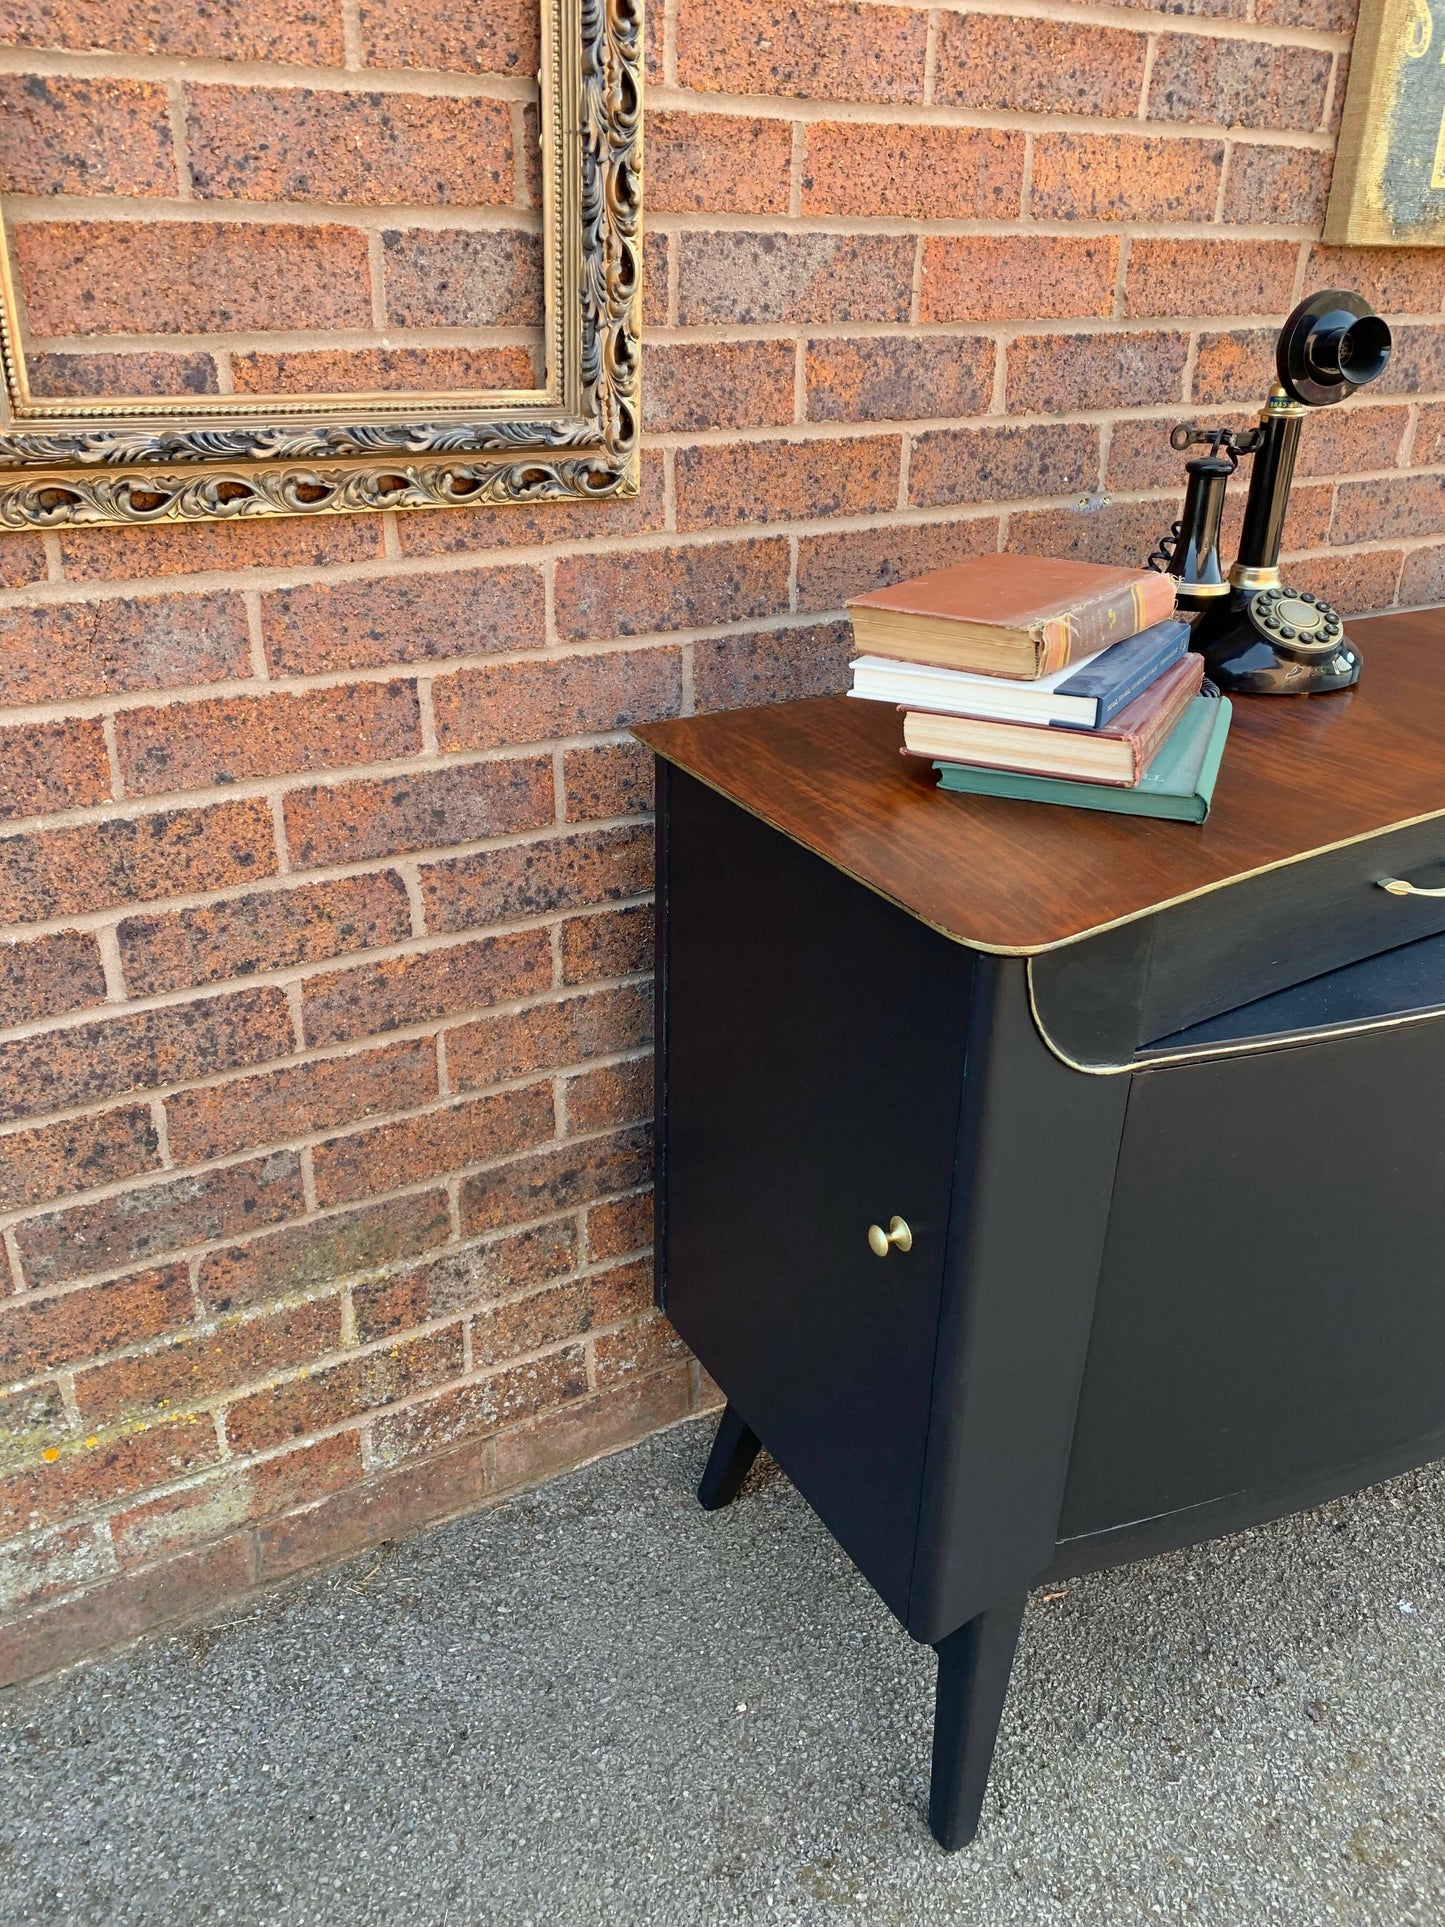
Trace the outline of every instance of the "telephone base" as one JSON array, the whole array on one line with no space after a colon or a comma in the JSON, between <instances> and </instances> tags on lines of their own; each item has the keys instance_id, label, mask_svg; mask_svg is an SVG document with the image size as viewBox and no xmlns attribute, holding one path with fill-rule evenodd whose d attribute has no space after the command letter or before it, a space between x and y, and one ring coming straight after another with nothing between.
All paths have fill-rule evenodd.
<instances>
[{"instance_id":1,"label":"telephone base","mask_svg":"<svg viewBox=\"0 0 1445 1927\"><path fill-rule=\"evenodd\" d=\"M1251 592L1239 589L1201 613L1194 624L1191 648L1204 656L1206 676L1225 694L1307 695L1348 689L1358 681L1361 668L1360 650L1344 635L1337 612L1316 598L1277 588ZM1313 634L1281 633L1281 609L1287 614L1297 608L1309 610Z\"/></svg>"}]
</instances>

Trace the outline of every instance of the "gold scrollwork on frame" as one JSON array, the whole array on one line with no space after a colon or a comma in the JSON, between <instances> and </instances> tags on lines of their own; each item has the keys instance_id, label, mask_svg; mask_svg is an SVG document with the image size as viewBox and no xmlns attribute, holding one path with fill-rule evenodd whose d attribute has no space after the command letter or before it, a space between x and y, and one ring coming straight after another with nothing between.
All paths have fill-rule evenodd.
<instances>
[{"instance_id":1,"label":"gold scrollwork on frame","mask_svg":"<svg viewBox=\"0 0 1445 1927\"><path fill-rule=\"evenodd\" d=\"M71 524L122 524L515 503L632 495L637 490L641 282L642 0L543 0L540 109L545 378L540 388L459 393L378 392L341 396L220 395L62 399L31 394L8 244L0 226L0 338L5 394L0 421L0 529L42 529Z\"/></svg>"}]
</instances>

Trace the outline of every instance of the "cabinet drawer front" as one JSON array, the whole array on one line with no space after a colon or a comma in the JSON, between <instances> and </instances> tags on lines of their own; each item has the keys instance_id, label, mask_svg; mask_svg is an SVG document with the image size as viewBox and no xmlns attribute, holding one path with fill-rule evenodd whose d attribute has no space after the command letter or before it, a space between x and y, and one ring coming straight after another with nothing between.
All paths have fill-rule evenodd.
<instances>
[{"instance_id":1,"label":"cabinet drawer front","mask_svg":"<svg viewBox=\"0 0 1445 1927\"><path fill-rule=\"evenodd\" d=\"M1125 1062L1154 1041L1258 998L1356 961L1445 930L1445 897L1392 894L1380 886L1386 878L1408 882L1420 890L1445 889L1445 819L1435 819L1267 871L1094 938L1033 959L1031 974L1038 1021L1055 1047L1084 1066Z\"/></svg>"}]
</instances>

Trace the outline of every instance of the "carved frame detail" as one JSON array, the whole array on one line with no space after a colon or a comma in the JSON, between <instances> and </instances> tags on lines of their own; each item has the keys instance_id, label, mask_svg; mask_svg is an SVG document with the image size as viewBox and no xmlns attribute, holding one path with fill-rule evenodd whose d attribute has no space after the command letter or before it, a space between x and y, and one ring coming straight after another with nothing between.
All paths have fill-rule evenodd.
<instances>
[{"instance_id":1,"label":"carved frame detail","mask_svg":"<svg viewBox=\"0 0 1445 1927\"><path fill-rule=\"evenodd\" d=\"M638 485L641 268L642 0L543 0L542 112L547 388L487 396L359 395L348 408L326 400L239 402L235 397L187 398L183 409L153 401L29 401L7 250L0 226L0 348L8 407L0 424L0 529L24 529L480 505L633 495Z\"/></svg>"}]
</instances>

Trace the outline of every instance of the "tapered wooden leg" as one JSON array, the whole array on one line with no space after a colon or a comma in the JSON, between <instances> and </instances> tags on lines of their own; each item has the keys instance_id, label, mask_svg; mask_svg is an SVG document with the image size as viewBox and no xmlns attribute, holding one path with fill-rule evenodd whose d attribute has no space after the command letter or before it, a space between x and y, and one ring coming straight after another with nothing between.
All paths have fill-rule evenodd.
<instances>
[{"instance_id":1,"label":"tapered wooden leg","mask_svg":"<svg viewBox=\"0 0 1445 1927\"><path fill-rule=\"evenodd\" d=\"M718 1509L730 1503L736 1496L760 1449L760 1442L730 1402L724 1410L709 1458L698 1489L699 1502L707 1510Z\"/></svg>"},{"instance_id":2,"label":"tapered wooden leg","mask_svg":"<svg viewBox=\"0 0 1445 1927\"><path fill-rule=\"evenodd\" d=\"M976 1835L1027 1594L1019 1593L984 1611L937 1645L938 1663L929 1819L934 1838L949 1852L968 1845Z\"/></svg>"}]
</instances>

